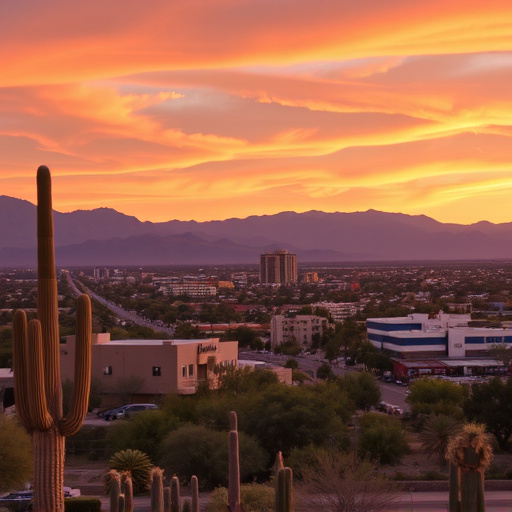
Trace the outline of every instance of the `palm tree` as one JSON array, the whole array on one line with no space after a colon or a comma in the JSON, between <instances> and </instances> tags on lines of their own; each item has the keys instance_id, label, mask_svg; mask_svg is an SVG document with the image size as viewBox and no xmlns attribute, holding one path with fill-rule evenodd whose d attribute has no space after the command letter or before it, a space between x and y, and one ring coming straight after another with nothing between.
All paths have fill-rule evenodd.
<instances>
[{"instance_id":1,"label":"palm tree","mask_svg":"<svg viewBox=\"0 0 512 512\"><path fill-rule=\"evenodd\" d=\"M430 415L426 421L420 436L422 443L422 451L430 458L432 455L436 455L441 469L447 466L446 454L446 450L450 441L461 429L461 425L459 421L452 417L444 415Z\"/></svg>"},{"instance_id":2,"label":"palm tree","mask_svg":"<svg viewBox=\"0 0 512 512\"><path fill-rule=\"evenodd\" d=\"M453 481L450 482L450 511L475 512L485 512L484 487L484 475L491 462L493 455L491 436L485 432L485 425L481 424L470 423L463 426L459 434L454 437L450 442L447 449L447 457L454 471L449 472Z\"/></svg>"},{"instance_id":3,"label":"palm tree","mask_svg":"<svg viewBox=\"0 0 512 512\"><path fill-rule=\"evenodd\" d=\"M136 494L144 493L149 488L150 474L153 466L148 456L144 453L138 450L127 449L115 453L109 461L109 469L121 472L125 472L129 471L131 475L133 483L133 492Z\"/></svg>"}]
</instances>

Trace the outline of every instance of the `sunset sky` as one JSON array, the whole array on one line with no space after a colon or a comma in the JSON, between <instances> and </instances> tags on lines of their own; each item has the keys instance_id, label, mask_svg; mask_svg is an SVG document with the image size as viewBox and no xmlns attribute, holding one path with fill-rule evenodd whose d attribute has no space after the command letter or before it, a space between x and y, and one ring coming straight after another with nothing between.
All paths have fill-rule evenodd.
<instances>
[{"instance_id":1,"label":"sunset sky","mask_svg":"<svg viewBox=\"0 0 512 512\"><path fill-rule=\"evenodd\" d=\"M36 202L35 172L39 164L49 165L53 178L54 209L63 212L107 206L144 221L207 220L309 210L352 212L370 209L427 215L443 222L512 222L512 2L508 0L161 0L118 0L81 2L28 0L0 2L0 194Z\"/></svg>"}]
</instances>

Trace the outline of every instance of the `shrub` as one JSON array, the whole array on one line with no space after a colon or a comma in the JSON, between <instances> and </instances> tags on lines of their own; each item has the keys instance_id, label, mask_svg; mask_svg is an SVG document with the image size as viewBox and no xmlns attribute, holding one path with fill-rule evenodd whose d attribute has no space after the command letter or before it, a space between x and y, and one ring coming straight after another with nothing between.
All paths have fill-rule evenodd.
<instances>
[{"instance_id":1,"label":"shrub","mask_svg":"<svg viewBox=\"0 0 512 512\"><path fill-rule=\"evenodd\" d=\"M32 451L30 438L23 427L18 423L16 419L0 414L0 441L0 492L7 491L23 486L32 477Z\"/></svg>"},{"instance_id":2,"label":"shrub","mask_svg":"<svg viewBox=\"0 0 512 512\"><path fill-rule=\"evenodd\" d=\"M254 483L242 485L240 489L241 501L244 512L274 512L275 493L273 488L267 485ZM226 512L228 501L228 490L224 487L218 487L211 493L209 502L206 508L206 512Z\"/></svg>"},{"instance_id":3,"label":"shrub","mask_svg":"<svg viewBox=\"0 0 512 512\"><path fill-rule=\"evenodd\" d=\"M80 497L75 498L69 498L65 500L65 512L101 512L101 502L98 498Z\"/></svg>"},{"instance_id":4,"label":"shrub","mask_svg":"<svg viewBox=\"0 0 512 512\"><path fill-rule=\"evenodd\" d=\"M406 439L405 434L399 421L395 418L377 413L367 413L359 418L359 424L360 430L358 447L362 456L367 457L372 460L376 460L381 464L394 464L398 463L403 455L407 454L410 450Z\"/></svg>"},{"instance_id":5,"label":"shrub","mask_svg":"<svg viewBox=\"0 0 512 512\"><path fill-rule=\"evenodd\" d=\"M186 425L169 433L162 445L161 457L159 463L165 470L167 474L175 474L181 479L189 478L193 473L197 476L202 487L211 489L219 485L226 485L228 477L228 435L224 432L220 432L207 429L203 426ZM240 460L240 475L241 481L250 480L265 469L267 456L257 441L243 432L239 432Z\"/></svg>"},{"instance_id":6,"label":"shrub","mask_svg":"<svg viewBox=\"0 0 512 512\"><path fill-rule=\"evenodd\" d=\"M295 359L291 358L287 360L284 366L285 366L285 368L297 369L299 365L297 361Z\"/></svg>"},{"instance_id":7,"label":"shrub","mask_svg":"<svg viewBox=\"0 0 512 512\"><path fill-rule=\"evenodd\" d=\"M116 453L109 461L109 469L121 472L130 471L133 482L133 490L134 494L140 494L147 491L149 485L150 473L152 466L150 459L146 454L138 450L127 449Z\"/></svg>"}]
</instances>

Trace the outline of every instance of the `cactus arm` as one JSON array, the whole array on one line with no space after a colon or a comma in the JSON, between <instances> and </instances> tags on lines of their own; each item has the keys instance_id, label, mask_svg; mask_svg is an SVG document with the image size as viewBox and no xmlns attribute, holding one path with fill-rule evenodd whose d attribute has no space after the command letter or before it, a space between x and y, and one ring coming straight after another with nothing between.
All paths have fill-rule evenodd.
<instances>
[{"instance_id":1,"label":"cactus arm","mask_svg":"<svg viewBox=\"0 0 512 512\"><path fill-rule=\"evenodd\" d=\"M28 344L29 348L27 374L27 390L31 405L29 412L30 419L30 423L34 429L45 431L51 427L52 423L52 419L48 412L44 384L44 372L42 356L42 343L41 326L39 320L31 320L28 324Z\"/></svg>"},{"instance_id":2,"label":"cactus arm","mask_svg":"<svg viewBox=\"0 0 512 512\"><path fill-rule=\"evenodd\" d=\"M37 218L38 254L38 317L41 323L44 346L45 388L49 410L54 419L58 420L62 419L62 409L59 350L58 299L53 238L53 218L51 192L51 180L49 168L41 165L37 171L37 185L38 195Z\"/></svg>"},{"instance_id":3,"label":"cactus arm","mask_svg":"<svg viewBox=\"0 0 512 512\"><path fill-rule=\"evenodd\" d=\"M25 383L24 377L27 373L28 364L26 359L28 353L27 342L27 322L26 313L22 310L17 310L14 316L13 323L13 359L14 385L16 412L21 421L27 430L31 432L33 428L30 422L30 409L27 390Z\"/></svg>"},{"instance_id":4,"label":"cactus arm","mask_svg":"<svg viewBox=\"0 0 512 512\"><path fill-rule=\"evenodd\" d=\"M72 403L70 412L67 418L60 423L59 430L62 435L69 436L75 434L80 428L87 413L88 407L91 376L91 334L92 330L91 307L91 303L88 295L82 295L78 298L77 305L76 335L75 378Z\"/></svg>"}]
</instances>

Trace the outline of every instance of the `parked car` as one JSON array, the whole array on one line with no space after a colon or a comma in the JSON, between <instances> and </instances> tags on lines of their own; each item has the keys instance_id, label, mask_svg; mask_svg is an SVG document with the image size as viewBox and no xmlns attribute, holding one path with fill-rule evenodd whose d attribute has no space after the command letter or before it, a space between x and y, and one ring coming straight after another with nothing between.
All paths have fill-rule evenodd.
<instances>
[{"instance_id":1,"label":"parked car","mask_svg":"<svg viewBox=\"0 0 512 512\"><path fill-rule=\"evenodd\" d=\"M20 491L12 492L0 498L0 508L7 508L11 512L24 512L32 510L33 496L33 490L26 490L24 491ZM79 489L73 489L69 487L64 487L64 497L69 498L79 496L81 494Z\"/></svg>"},{"instance_id":2,"label":"parked car","mask_svg":"<svg viewBox=\"0 0 512 512\"><path fill-rule=\"evenodd\" d=\"M143 411L158 408L155 404L127 404L118 408L110 410L105 412L103 416L106 421L114 420L122 418L126 418Z\"/></svg>"}]
</instances>

